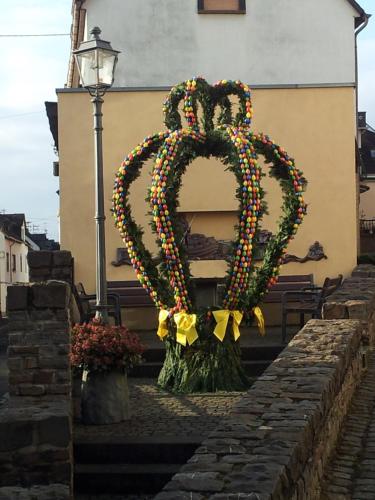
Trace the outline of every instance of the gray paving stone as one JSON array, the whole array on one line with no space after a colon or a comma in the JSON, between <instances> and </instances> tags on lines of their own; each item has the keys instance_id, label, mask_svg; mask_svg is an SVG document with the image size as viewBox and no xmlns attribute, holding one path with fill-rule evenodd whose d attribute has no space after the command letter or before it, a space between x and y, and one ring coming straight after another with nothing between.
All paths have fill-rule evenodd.
<instances>
[{"instance_id":1,"label":"gray paving stone","mask_svg":"<svg viewBox=\"0 0 375 500\"><path fill-rule=\"evenodd\" d=\"M206 436L220 424L224 415L228 414L243 394L239 392L231 393L219 393L183 395L173 394L160 390L156 385L155 379L143 379L129 378L130 406L131 417L128 421L111 426L85 426L78 423L75 427L76 439L87 441L94 440L100 437L107 438L118 435L125 437L140 437L144 438L156 435L167 437L173 437L182 435ZM232 444L232 454L235 448ZM225 449L224 445L220 448Z\"/></svg>"},{"instance_id":2,"label":"gray paving stone","mask_svg":"<svg viewBox=\"0 0 375 500\"><path fill-rule=\"evenodd\" d=\"M321 500L339 500L340 496L345 500L375 500L375 375L375 354L373 351L369 356L368 369L354 397L333 459L325 471L325 476L322 488Z\"/></svg>"}]
</instances>

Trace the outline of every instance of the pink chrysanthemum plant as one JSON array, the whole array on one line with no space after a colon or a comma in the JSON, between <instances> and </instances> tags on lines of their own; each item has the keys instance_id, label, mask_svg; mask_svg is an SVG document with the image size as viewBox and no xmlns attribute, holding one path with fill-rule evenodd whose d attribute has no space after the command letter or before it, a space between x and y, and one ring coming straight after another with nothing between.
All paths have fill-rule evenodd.
<instances>
[{"instance_id":1,"label":"pink chrysanthemum plant","mask_svg":"<svg viewBox=\"0 0 375 500\"><path fill-rule=\"evenodd\" d=\"M142 362L142 355L145 349L137 335L128 331L128 329L123 326L103 325L95 322L84 324L76 324L72 330L72 342L70 358L71 362L73 368L90 372L122 371L126 373L130 371L132 367Z\"/></svg>"}]
</instances>

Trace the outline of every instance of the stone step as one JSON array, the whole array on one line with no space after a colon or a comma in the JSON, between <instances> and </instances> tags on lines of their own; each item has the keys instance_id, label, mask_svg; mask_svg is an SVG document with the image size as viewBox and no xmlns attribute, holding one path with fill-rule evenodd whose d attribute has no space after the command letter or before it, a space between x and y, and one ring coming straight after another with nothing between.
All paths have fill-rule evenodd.
<instances>
[{"instance_id":1,"label":"stone step","mask_svg":"<svg viewBox=\"0 0 375 500\"><path fill-rule=\"evenodd\" d=\"M103 493L108 494L126 494L137 493L137 494L151 493L155 494L162 489L165 484L178 472L182 465L181 463L173 464L163 464L157 463L141 464L116 463L112 464L76 464L74 475L75 492L88 494L92 493L97 494Z\"/></svg>"},{"instance_id":2,"label":"stone step","mask_svg":"<svg viewBox=\"0 0 375 500\"><path fill-rule=\"evenodd\" d=\"M110 464L166 464L185 463L193 454L195 450L203 440L203 436L192 436L175 438L173 437L152 437L138 438L122 440L116 436L112 438L108 437L104 442L101 438L93 442L74 441L74 460L76 464L95 464L99 465Z\"/></svg>"},{"instance_id":3,"label":"stone step","mask_svg":"<svg viewBox=\"0 0 375 500\"><path fill-rule=\"evenodd\" d=\"M281 352L285 347L285 345L277 344L276 345L258 346L241 346L242 359L245 361L270 360L273 361Z\"/></svg>"},{"instance_id":4,"label":"stone step","mask_svg":"<svg viewBox=\"0 0 375 500\"><path fill-rule=\"evenodd\" d=\"M157 361L155 362L145 362L140 365L136 365L131 371L128 376L134 378L157 378L159 374L162 367L162 361ZM261 375L265 370L272 362L274 360L261 360L243 361L243 365L247 373L251 377L255 377Z\"/></svg>"},{"instance_id":5,"label":"stone step","mask_svg":"<svg viewBox=\"0 0 375 500\"><path fill-rule=\"evenodd\" d=\"M242 359L246 361L255 360L253 361L262 360L274 360L278 356L285 346L275 344L277 345L255 346L245 346L247 345L241 347ZM162 343L160 343L160 347L155 347L149 348L144 352L143 357L146 362L163 362L165 355L165 349Z\"/></svg>"}]
</instances>

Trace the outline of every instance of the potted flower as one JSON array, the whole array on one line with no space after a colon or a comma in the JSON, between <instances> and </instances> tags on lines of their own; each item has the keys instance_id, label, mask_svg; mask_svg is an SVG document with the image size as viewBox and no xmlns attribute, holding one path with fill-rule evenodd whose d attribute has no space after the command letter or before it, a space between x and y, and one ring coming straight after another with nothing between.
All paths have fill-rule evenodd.
<instances>
[{"instance_id":1,"label":"potted flower","mask_svg":"<svg viewBox=\"0 0 375 500\"><path fill-rule=\"evenodd\" d=\"M75 325L72 330L71 362L73 367L83 370L82 395L82 421L87 424L108 424L122 421L129 418L129 400L127 380L127 373L135 365L140 363L145 349L141 343L138 336L130 332L123 326L104 325L94 321L87 324Z\"/></svg>"}]
</instances>

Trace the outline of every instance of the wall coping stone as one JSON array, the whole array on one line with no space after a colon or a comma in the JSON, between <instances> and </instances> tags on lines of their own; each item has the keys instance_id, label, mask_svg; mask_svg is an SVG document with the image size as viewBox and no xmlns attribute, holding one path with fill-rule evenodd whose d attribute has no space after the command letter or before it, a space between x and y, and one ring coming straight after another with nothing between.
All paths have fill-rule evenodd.
<instances>
[{"instance_id":1,"label":"wall coping stone","mask_svg":"<svg viewBox=\"0 0 375 500\"><path fill-rule=\"evenodd\" d=\"M30 282L44 282L50 280L61 280L73 285L74 273L73 268L74 260L70 251L62 250L57 251L30 251L28 254L28 261Z\"/></svg>"},{"instance_id":2,"label":"wall coping stone","mask_svg":"<svg viewBox=\"0 0 375 500\"><path fill-rule=\"evenodd\" d=\"M9 414L13 418L19 421L28 421L32 418L38 420L51 417L49 416L66 416L70 414L71 410L70 401L67 401L66 398L57 400L54 398L49 401L44 399L42 405L36 406L36 402L40 403L39 398L22 398L12 397L7 403L7 405L1 407L0 418L0 425L9 420Z\"/></svg>"},{"instance_id":3,"label":"wall coping stone","mask_svg":"<svg viewBox=\"0 0 375 500\"><path fill-rule=\"evenodd\" d=\"M323 319L331 320L336 319L343 319L347 318L360 320L364 326L363 339L364 343L374 345L375 339L375 265L358 265L353 271L352 276L346 279L336 292L329 296L323 306L322 315Z\"/></svg>"},{"instance_id":4,"label":"wall coping stone","mask_svg":"<svg viewBox=\"0 0 375 500\"><path fill-rule=\"evenodd\" d=\"M47 443L52 444L59 447L68 448L71 436L71 430L69 426L69 418L71 410L69 402L65 400L46 402L41 406L29 400L29 406L25 406L25 401L14 404L13 397L9 402L7 406L1 408L0 417L0 453L9 452L29 446L37 447Z\"/></svg>"},{"instance_id":5,"label":"wall coping stone","mask_svg":"<svg viewBox=\"0 0 375 500\"><path fill-rule=\"evenodd\" d=\"M68 266L72 266L72 255L70 251L65 250L61 250L53 251L44 250L42 251L30 251L28 254L28 264L30 268L34 269L45 268L53 266L61 267Z\"/></svg>"},{"instance_id":6,"label":"wall coping stone","mask_svg":"<svg viewBox=\"0 0 375 500\"><path fill-rule=\"evenodd\" d=\"M66 500L70 500L71 498L69 490L69 487L63 484L52 484L44 486L38 485L30 488L14 487L0 487L0 500Z\"/></svg>"},{"instance_id":7,"label":"wall coping stone","mask_svg":"<svg viewBox=\"0 0 375 500\"><path fill-rule=\"evenodd\" d=\"M58 250L60 251L53 251L52 254L52 258L53 266L61 267L64 266L72 266L72 255L70 251L62 250Z\"/></svg>"},{"instance_id":8,"label":"wall coping stone","mask_svg":"<svg viewBox=\"0 0 375 500\"><path fill-rule=\"evenodd\" d=\"M27 255L28 263L29 267L35 268L48 267L52 265L52 252L47 250L43 250L39 251L32 251L28 252L28 257Z\"/></svg>"},{"instance_id":9,"label":"wall coping stone","mask_svg":"<svg viewBox=\"0 0 375 500\"><path fill-rule=\"evenodd\" d=\"M10 314L13 311L36 309L65 309L69 307L71 294L69 285L65 281L52 280L46 282L31 283L28 287L23 284L9 286L7 290L7 310Z\"/></svg>"}]
</instances>

